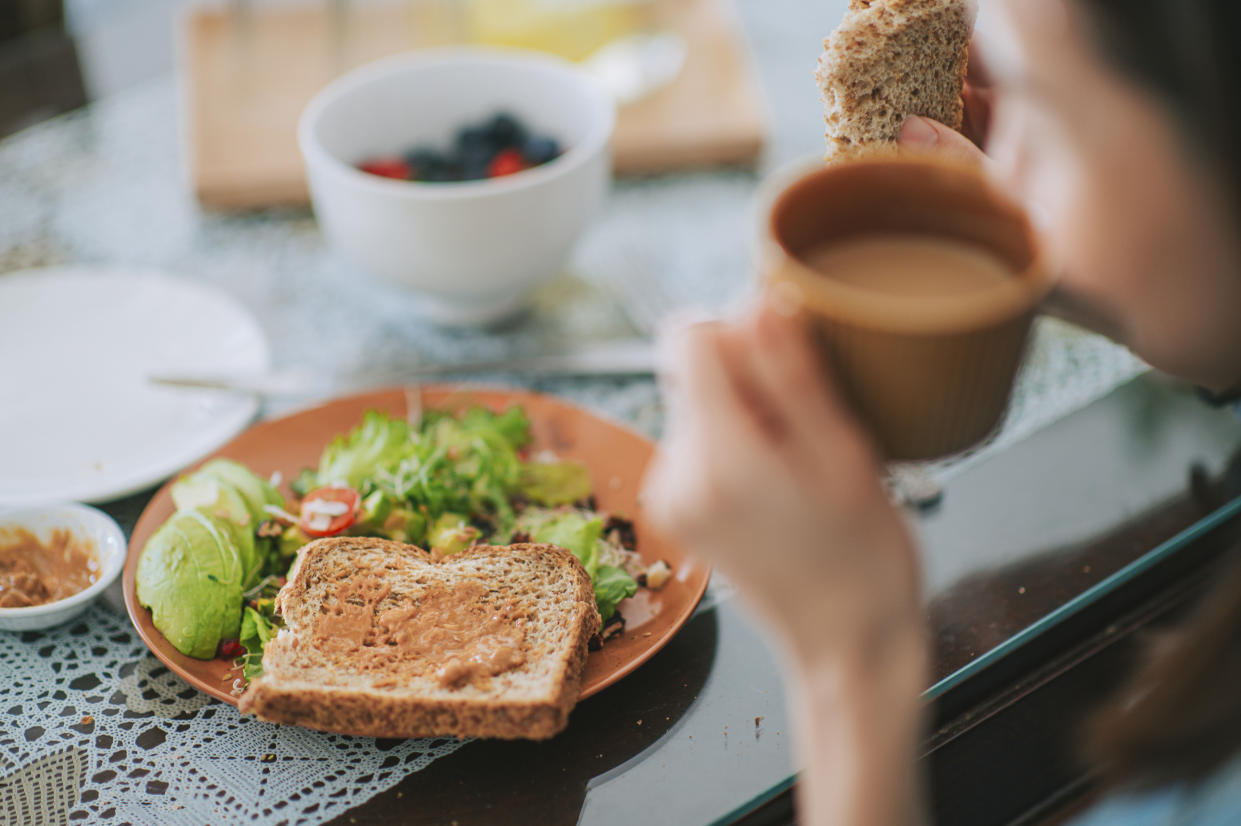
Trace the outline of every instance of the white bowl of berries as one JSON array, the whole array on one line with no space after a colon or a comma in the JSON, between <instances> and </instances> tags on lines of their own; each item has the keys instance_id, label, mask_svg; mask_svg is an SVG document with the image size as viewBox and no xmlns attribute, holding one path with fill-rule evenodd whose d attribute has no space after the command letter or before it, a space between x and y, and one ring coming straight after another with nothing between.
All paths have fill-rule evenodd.
<instances>
[{"instance_id":1,"label":"white bowl of berries","mask_svg":"<svg viewBox=\"0 0 1241 826\"><path fill-rule=\"evenodd\" d=\"M522 309L535 285L560 273L575 242L605 198L610 172L609 145L615 119L613 98L573 64L539 53L485 48L428 49L382 60L347 74L322 90L305 109L298 128L316 217L329 242L363 271L415 290L426 317L443 324L489 323Z\"/></svg>"}]
</instances>

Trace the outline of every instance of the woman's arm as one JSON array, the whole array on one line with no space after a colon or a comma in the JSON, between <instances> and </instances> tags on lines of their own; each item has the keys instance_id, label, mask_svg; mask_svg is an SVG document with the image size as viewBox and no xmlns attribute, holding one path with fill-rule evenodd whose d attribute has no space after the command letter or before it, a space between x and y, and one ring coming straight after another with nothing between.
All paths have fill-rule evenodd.
<instances>
[{"instance_id":1,"label":"woman's arm","mask_svg":"<svg viewBox=\"0 0 1241 826\"><path fill-rule=\"evenodd\" d=\"M866 650L835 652L812 661L795 661L789 694L794 718L799 720L797 745L802 771L798 794L803 824L840 824L885 826L923 823L919 780L915 763L921 726L921 692L926 684L926 648L921 626L893 631L886 641Z\"/></svg>"},{"instance_id":2,"label":"woman's arm","mask_svg":"<svg viewBox=\"0 0 1241 826\"><path fill-rule=\"evenodd\" d=\"M926 659L917 564L910 535L879 480L879 461L867 437L834 395L801 323L767 304L743 320L682 327L664 340L664 385L668 416L665 438L642 495L651 519L693 552L712 559L738 586L740 595L785 644L791 668L790 700L798 720L797 739L802 765L802 816L805 823L878 826L912 823L918 806L914 761L919 732L920 691L925 687Z\"/></svg>"}]
</instances>

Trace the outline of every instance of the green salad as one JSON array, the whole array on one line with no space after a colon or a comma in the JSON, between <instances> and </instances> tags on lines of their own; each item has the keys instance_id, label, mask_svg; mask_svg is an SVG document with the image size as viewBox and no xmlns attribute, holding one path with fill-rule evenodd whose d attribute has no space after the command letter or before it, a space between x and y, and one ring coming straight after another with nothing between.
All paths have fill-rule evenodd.
<instances>
[{"instance_id":1,"label":"green salad","mask_svg":"<svg viewBox=\"0 0 1241 826\"><path fill-rule=\"evenodd\" d=\"M576 555L593 581L597 604L605 625L617 626L616 605L636 593L641 579L667 579L663 562L647 570L637 557L632 522L596 510L589 471L584 465L543 453L530 457L530 423L523 409L515 406L498 413L476 406L460 414L428 411L417 425L372 409L351 432L337 436L326 446L316 467L306 469L289 485L298 498L288 502L274 485L233 460L215 459L174 483L171 494L178 511L150 538L139 560L135 583L138 601L151 610L154 625L181 653L204 660L220 656L241 660L247 681L260 672L263 647L281 625L273 600L300 548L315 538L340 535L373 536L419 545L440 559L474 545L529 541L559 545Z\"/></svg>"}]
</instances>

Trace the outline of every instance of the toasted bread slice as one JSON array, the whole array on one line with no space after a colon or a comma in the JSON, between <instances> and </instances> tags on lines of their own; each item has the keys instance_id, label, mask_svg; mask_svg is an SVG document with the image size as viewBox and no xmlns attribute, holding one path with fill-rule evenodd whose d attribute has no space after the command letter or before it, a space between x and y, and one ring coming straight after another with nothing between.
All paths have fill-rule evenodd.
<instances>
[{"instance_id":1,"label":"toasted bread slice","mask_svg":"<svg viewBox=\"0 0 1241 826\"><path fill-rule=\"evenodd\" d=\"M959 130L963 117L962 91L968 63L968 48L973 28L976 8L974 0L852 0L842 24L825 39L816 74L825 109L828 161L866 151L892 148L906 119L912 115L924 115Z\"/></svg>"},{"instance_id":2,"label":"toasted bread slice","mask_svg":"<svg viewBox=\"0 0 1241 826\"><path fill-rule=\"evenodd\" d=\"M262 675L253 680L239 702L240 710L267 720L340 733L381 737L447 736L545 739L562 730L578 697L588 643L600 626L591 580L577 558L560 547L537 544L475 547L437 562L421 548L373 538L329 538L306 545L276 602L287 625L265 646Z\"/></svg>"}]
</instances>

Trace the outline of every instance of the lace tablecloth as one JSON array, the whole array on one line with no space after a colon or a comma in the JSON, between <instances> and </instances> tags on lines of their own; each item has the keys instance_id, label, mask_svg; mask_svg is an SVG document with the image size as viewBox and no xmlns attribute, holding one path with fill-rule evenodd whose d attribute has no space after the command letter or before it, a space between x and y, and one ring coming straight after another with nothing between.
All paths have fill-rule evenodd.
<instances>
[{"instance_id":1,"label":"lace tablecloth","mask_svg":"<svg viewBox=\"0 0 1241 826\"><path fill-rule=\"evenodd\" d=\"M8 684L0 693L4 725L0 737L0 757L7 763L0 781L0 823L6 815L13 824L69 822L163 824L318 822L340 813L464 744L451 739L389 741L334 735L258 721L187 686L148 652L125 615L101 603L73 622L53 631L0 635L0 671Z\"/></svg>"},{"instance_id":2,"label":"lace tablecloth","mask_svg":"<svg viewBox=\"0 0 1241 826\"><path fill-rule=\"evenodd\" d=\"M0 142L0 273L67 262L156 267L227 290L255 312L271 341L275 363L335 370L498 356L633 334L633 330L596 284L640 260L678 302L724 306L752 283L749 248L756 174L725 170L618 184L605 212L580 247L571 272L542 291L530 316L508 329L466 333L440 330L419 323L406 294L365 280L326 250L310 215L294 210L235 216L201 213L185 190L178 169L174 83L166 78ZM398 742L336 736L258 722L189 688L147 653L113 595L73 623L46 633L0 634L0 824L89 823L313 823L334 817L463 744L448 740ZM809 4L781 0L741 6L774 114L766 168L821 150L821 128L811 75L820 37L840 15L844 2ZM1040 326L1003 432L980 452L932 470L946 476L1111 390L1142 368L1127 352L1094 337L1050 321ZM528 387L558 393L657 435L661 417L654 382L642 379L524 381ZM730 589L713 586L708 602L728 597Z\"/></svg>"}]
</instances>

